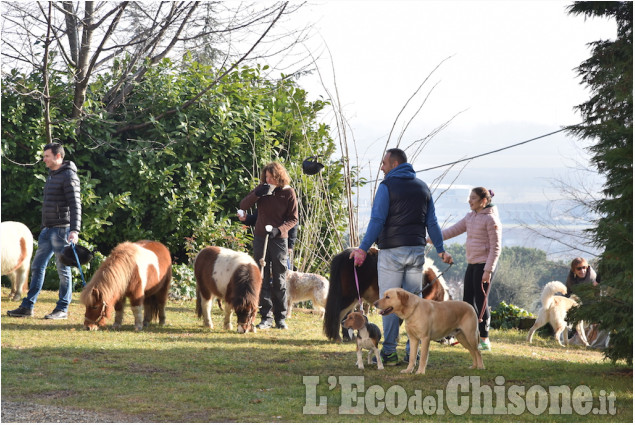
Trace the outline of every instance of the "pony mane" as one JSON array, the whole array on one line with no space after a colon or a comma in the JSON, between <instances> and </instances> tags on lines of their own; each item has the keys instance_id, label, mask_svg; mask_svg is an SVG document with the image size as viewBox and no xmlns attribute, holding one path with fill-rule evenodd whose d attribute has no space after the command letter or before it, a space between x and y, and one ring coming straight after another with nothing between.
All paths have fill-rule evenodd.
<instances>
[{"instance_id":1,"label":"pony mane","mask_svg":"<svg viewBox=\"0 0 635 425\"><path fill-rule=\"evenodd\" d=\"M251 305L258 306L260 298L261 280L259 270L255 264L247 263L238 267L235 273L234 285L235 286L232 292L234 307L240 307L245 308Z\"/></svg>"},{"instance_id":2,"label":"pony mane","mask_svg":"<svg viewBox=\"0 0 635 425\"><path fill-rule=\"evenodd\" d=\"M445 280L441 274L440 270L437 268L432 259L426 256L425 258L424 267L424 273L426 269L431 269L437 277L438 282L439 282L447 294L451 294Z\"/></svg>"},{"instance_id":3,"label":"pony mane","mask_svg":"<svg viewBox=\"0 0 635 425\"><path fill-rule=\"evenodd\" d=\"M82 292L80 296L80 303L87 306L93 305L98 301L97 297L93 295L95 293L100 295L102 301L118 300L124 295L129 283L131 277L137 266L136 256L139 248L136 244L129 242L125 242L116 246L108 257L104 260Z\"/></svg>"}]
</instances>

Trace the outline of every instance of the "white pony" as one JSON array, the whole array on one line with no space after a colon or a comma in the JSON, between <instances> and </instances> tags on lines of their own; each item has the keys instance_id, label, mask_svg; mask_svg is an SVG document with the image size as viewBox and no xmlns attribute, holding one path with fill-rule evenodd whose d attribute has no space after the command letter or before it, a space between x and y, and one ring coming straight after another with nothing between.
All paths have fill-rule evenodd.
<instances>
[{"instance_id":1,"label":"white pony","mask_svg":"<svg viewBox=\"0 0 635 425\"><path fill-rule=\"evenodd\" d=\"M12 287L9 297L16 301L22 298L23 292L27 291L28 278L31 259L33 251L33 237L29 228L22 223L11 221L1 222L1 228L0 232L1 240L1 275L8 275L11 281Z\"/></svg>"}]
</instances>

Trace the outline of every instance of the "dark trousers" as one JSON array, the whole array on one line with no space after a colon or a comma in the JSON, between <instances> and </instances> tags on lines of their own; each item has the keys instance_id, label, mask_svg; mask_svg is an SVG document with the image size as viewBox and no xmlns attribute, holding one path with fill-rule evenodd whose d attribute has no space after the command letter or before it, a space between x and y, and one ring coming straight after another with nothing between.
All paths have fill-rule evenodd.
<instances>
[{"instance_id":1,"label":"dark trousers","mask_svg":"<svg viewBox=\"0 0 635 425\"><path fill-rule=\"evenodd\" d=\"M481 285L485 264L468 264L464 279L464 289L463 300L473 306L479 319L482 309L484 310L482 321L478 323L480 336L485 339L489 334L490 315L487 299L485 295L491 283L491 281ZM492 273L492 280L495 273Z\"/></svg>"},{"instance_id":2,"label":"dark trousers","mask_svg":"<svg viewBox=\"0 0 635 425\"><path fill-rule=\"evenodd\" d=\"M277 322L286 319L287 309L286 276L288 251L286 238L269 238L265 255L265 263L262 286L260 297L260 313L263 321L273 319ZM254 251L254 258L259 266L263 254L265 239L264 237L255 236L253 241Z\"/></svg>"}]
</instances>

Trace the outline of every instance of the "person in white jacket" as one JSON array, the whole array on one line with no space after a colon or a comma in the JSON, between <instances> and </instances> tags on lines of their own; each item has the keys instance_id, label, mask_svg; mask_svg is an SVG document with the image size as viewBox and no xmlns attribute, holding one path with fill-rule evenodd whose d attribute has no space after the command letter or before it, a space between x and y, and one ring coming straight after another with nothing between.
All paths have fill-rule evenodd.
<instances>
[{"instance_id":1,"label":"person in white jacket","mask_svg":"<svg viewBox=\"0 0 635 425\"><path fill-rule=\"evenodd\" d=\"M491 344L489 338L489 325L490 317L487 296L501 251L502 228L497 209L491 202L494 193L483 187L477 187L472 190L468 201L471 211L462 219L452 226L442 231L443 241L455 237L463 233L468 233L465 246L468 265L464 279L464 290L463 301L467 302L474 307L479 318L479 332L481 339L480 350L491 350Z\"/></svg>"}]
</instances>

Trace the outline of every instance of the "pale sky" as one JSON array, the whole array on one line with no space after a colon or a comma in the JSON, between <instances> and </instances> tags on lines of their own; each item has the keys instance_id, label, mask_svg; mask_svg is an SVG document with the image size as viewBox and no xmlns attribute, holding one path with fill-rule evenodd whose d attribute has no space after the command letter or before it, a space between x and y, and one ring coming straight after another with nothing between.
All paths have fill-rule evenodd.
<instances>
[{"instance_id":1,"label":"pale sky","mask_svg":"<svg viewBox=\"0 0 635 425\"><path fill-rule=\"evenodd\" d=\"M379 165L381 150L400 109L434 68L449 57L432 76L398 122L395 133L399 132L436 84L425 105L404 136L402 147L427 134L457 113L465 110L428 145L413 165L418 170L482 153L544 134L581 120L572 108L589 98L574 69L591 54L587 42L615 37L615 22L568 15L564 8L572 2L550 1L338 1L319 2L307 5L304 12L308 21L315 22L319 35L312 40L311 52L322 51L319 66L329 90L333 93L336 81L341 102L365 161ZM576 142L561 133L550 138L471 162L469 168L559 168L574 161L587 161L583 150L570 159ZM299 83L314 96L327 94L316 77L304 77ZM330 53L322 49L326 44Z\"/></svg>"}]
</instances>

